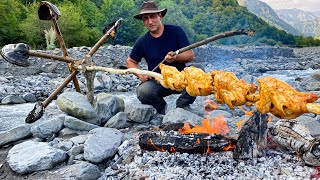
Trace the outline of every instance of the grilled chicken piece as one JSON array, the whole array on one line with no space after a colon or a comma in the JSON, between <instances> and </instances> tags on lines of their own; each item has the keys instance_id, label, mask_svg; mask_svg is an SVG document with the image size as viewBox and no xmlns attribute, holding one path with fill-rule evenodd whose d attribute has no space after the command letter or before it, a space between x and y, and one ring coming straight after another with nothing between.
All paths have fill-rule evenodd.
<instances>
[{"instance_id":1,"label":"grilled chicken piece","mask_svg":"<svg viewBox=\"0 0 320 180\"><path fill-rule=\"evenodd\" d=\"M174 67L162 64L159 66L161 70L162 78L156 78L157 81L163 86L170 89L178 91L181 91L186 88L186 90L190 96L205 96L209 95L213 93L213 86L212 84L213 80L210 73L206 73L200 69L195 67L188 67L184 69L184 70L180 72Z\"/></svg>"},{"instance_id":2,"label":"grilled chicken piece","mask_svg":"<svg viewBox=\"0 0 320 180\"><path fill-rule=\"evenodd\" d=\"M212 76L214 79L214 83L215 97L218 102L222 104L227 104L232 110L235 106L239 106L243 105L247 102L247 98L246 98L248 94L253 94L256 90L257 89L255 85L251 83L251 84L246 83L244 80L239 80L234 73L213 70L212 72Z\"/></svg>"},{"instance_id":3,"label":"grilled chicken piece","mask_svg":"<svg viewBox=\"0 0 320 180\"><path fill-rule=\"evenodd\" d=\"M183 71L181 72L176 69L176 67L160 64L159 68L160 68L162 76L163 77L157 77L156 79L163 87L168 88L172 90L181 91L186 88L185 77L185 75Z\"/></svg>"},{"instance_id":4,"label":"grilled chicken piece","mask_svg":"<svg viewBox=\"0 0 320 180\"><path fill-rule=\"evenodd\" d=\"M186 85L186 90L190 96L207 96L214 93L213 79L210 73L206 73L200 69L192 66L190 67L188 67L183 70L184 71L187 87Z\"/></svg>"},{"instance_id":5,"label":"grilled chicken piece","mask_svg":"<svg viewBox=\"0 0 320 180\"><path fill-rule=\"evenodd\" d=\"M305 93L296 91L295 89L286 83L278 79L269 76L262 78L258 78L260 99L255 103L257 110L263 114L270 112L276 116L283 119L292 119L297 117L304 113L308 113L307 103L311 103L315 102L318 98L317 94L311 93Z\"/></svg>"}]
</instances>

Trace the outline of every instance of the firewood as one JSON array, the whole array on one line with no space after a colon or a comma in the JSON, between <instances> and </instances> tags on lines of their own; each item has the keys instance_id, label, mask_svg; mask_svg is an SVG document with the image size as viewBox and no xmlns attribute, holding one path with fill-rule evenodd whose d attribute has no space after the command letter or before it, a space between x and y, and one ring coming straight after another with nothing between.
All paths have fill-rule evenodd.
<instances>
[{"instance_id":1,"label":"firewood","mask_svg":"<svg viewBox=\"0 0 320 180\"><path fill-rule=\"evenodd\" d=\"M305 164L313 166L320 166L320 139L312 137L310 131L303 125L299 122L294 120L292 121L284 121L282 120L277 122L274 126L270 128L270 132L272 140L279 145L298 154L305 163Z\"/></svg>"},{"instance_id":2,"label":"firewood","mask_svg":"<svg viewBox=\"0 0 320 180\"><path fill-rule=\"evenodd\" d=\"M267 128L268 116L267 114L263 115L259 112L255 112L244 124L241 130L240 131L236 147L233 153L233 157L237 159L250 159L260 157L265 155L265 149L267 141Z\"/></svg>"},{"instance_id":3,"label":"firewood","mask_svg":"<svg viewBox=\"0 0 320 180\"><path fill-rule=\"evenodd\" d=\"M233 139L229 138L219 135L197 134L181 134L175 131L161 131L157 132L147 132L140 135L139 140L139 144L141 148L145 150L156 151L160 151L162 152L167 151L172 153L176 152L189 153L193 154L196 153L208 153L218 151L225 151L231 149L229 148L237 142Z\"/></svg>"}]
</instances>

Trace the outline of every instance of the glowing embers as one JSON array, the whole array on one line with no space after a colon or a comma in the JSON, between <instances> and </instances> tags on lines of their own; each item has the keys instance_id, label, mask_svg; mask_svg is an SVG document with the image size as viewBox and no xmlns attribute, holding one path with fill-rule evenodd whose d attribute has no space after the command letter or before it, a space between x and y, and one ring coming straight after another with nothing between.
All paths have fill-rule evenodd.
<instances>
[{"instance_id":1,"label":"glowing embers","mask_svg":"<svg viewBox=\"0 0 320 180\"><path fill-rule=\"evenodd\" d=\"M163 152L165 152L165 149L161 147L161 148L157 146L153 143L151 138L149 138L148 141L148 143L158 151Z\"/></svg>"},{"instance_id":2,"label":"glowing embers","mask_svg":"<svg viewBox=\"0 0 320 180\"><path fill-rule=\"evenodd\" d=\"M221 115L217 116L219 117L213 118L212 122L210 122L210 119L204 119L202 123L202 126L198 125L196 125L192 128L191 129L188 123L184 123L184 126L180 129L179 130L180 133L185 134L195 133L206 134L219 134L224 135L228 133L230 131L226 123L225 118Z\"/></svg>"}]
</instances>

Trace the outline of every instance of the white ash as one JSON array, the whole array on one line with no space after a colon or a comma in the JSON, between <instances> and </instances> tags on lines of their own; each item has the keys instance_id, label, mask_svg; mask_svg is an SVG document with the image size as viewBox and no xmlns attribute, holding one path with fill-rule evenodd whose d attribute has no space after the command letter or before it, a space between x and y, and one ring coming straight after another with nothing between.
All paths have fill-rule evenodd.
<instances>
[{"instance_id":1,"label":"white ash","mask_svg":"<svg viewBox=\"0 0 320 180\"><path fill-rule=\"evenodd\" d=\"M279 151L267 150L267 156L250 160L237 160L233 159L231 151L196 154L179 153L179 152L172 154L168 152L150 151L141 150L136 141L136 145L127 148L125 152L122 152L122 162L106 169L105 172L104 178L109 179L138 179L142 178L153 179L232 179L282 179L284 180L292 178L297 179L304 179L308 178L315 173L315 169L312 167L304 166L303 162L294 154L288 154L277 152ZM126 159L126 157L132 158L133 155L133 159Z\"/></svg>"}]
</instances>

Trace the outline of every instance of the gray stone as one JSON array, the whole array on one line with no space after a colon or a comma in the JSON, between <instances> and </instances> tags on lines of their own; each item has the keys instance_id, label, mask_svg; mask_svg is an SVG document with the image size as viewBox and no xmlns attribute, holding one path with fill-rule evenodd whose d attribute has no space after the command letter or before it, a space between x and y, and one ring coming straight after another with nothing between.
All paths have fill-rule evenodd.
<instances>
[{"instance_id":1,"label":"gray stone","mask_svg":"<svg viewBox=\"0 0 320 180\"><path fill-rule=\"evenodd\" d=\"M77 136L70 138L70 142L71 140L74 144L78 145L80 144L84 144L84 142L88 139L88 135L81 135Z\"/></svg>"},{"instance_id":2,"label":"gray stone","mask_svg":"<svg viewBox=\"0 0 320 180\"><path fill-rule=\"evenodd\" d=\"M53 136L53 135L57 133L62 129L64 121L63 120L59 118L56 118L49 121L38 125L31 128L31 133L32 131L33 136L43 139L49 138Z\"/></svg>"},{"instance_id":3,"label":"gray stone","mask_svg":"<svg viewBox=\"0 0 320 180\"><path fill-rule=\"evenodd\" d=\"M127 114L123 112L120 112L118 113L114 116L109 119L104 126L105 127L120 129L124 128L126 127L127 119L128 121L128 116Z\"/></svg>"},{"instance_id":4,"label":"gray stone","mask_svg":"<svg viewBox=\"0 0 320 180\"><path fill-rule=\"evenodd\" d=\"M110 95L111 94L101 93L97 95L97 99L95 104L95 108L98 115L101 121L101 124L105 124L111 117L115 115L119 112L123 112L124 110L124 100L118 97Z\"/></svg>"},{"instance_id":5,"label":"gray stone","mask_svg":"<svg viewBox=\"0 0 320 180\"><path fill-rule=\"evenodd\" d=\"M162 123L181 123L188 122L194 125L196 124L200 124L203 120L203 117L201 117L195 114L185 110L181 108L177 108L173 110L168 112L163 118Z\"/></svg>"},{"instance_id":6,"label":"gray stone","mask_svg":"<svg viewBox=\"0 0 320 180\"><path fill-rule=\"evenodd\" d=\"M316 70L312 75L312 78L317 81L320 81L320 70Z\"/></svg>"},{"instance_id":7,"label":"gray stone","mask_svg":"<svg viewBox=\"0 0 320 180\"><path fill-rule=\"evenodd\" d=\"M62 111L75 117L81 119L92 119L96 117L97 115L94 109L91 105L87 100L85 96L77 92L66 92L61 94L60 94L57 99L57 104Z\"/></svg>"},{"instance_id":8,"label":"gray stone","mask_svg":"<svg viewBox=\"0 0 320 180\"><path fill-rule=\"evenodd\" d=\"M102 128L97 128L92 130L88 133L92 136L89 136L89 137L84 144L84 158L89 161L91 162L98 163L108 158L113 156L117 151L117 150L121 143L123 135L119 130L108 128L100 127Z\"/></svg>"},{"instance_id":9,"label":"gray stone","mask_svg":"<svg viewBox=\"0 0 320 180\"><path fill-rule=\"evenodd\" d=\"M225 116L223 117L229 118L233 117L232 114L226 111L222 110L216 110L206 113L205 118L207 118L211 119L215 117L218 117L220 115Z\"/></svg>"},{"instance_id":10,"label":"gray stone","mask_svg":"<svg viewBox=\"0 0 320 180\"><path fill-rule=\"evenodd\" d=\"M60 169L56 172L55 173L59 174L61 179L68 179L87 180L97 180L100 176L101 178L101 173L98 167L98 166L95 165L90 163L81 161L82 162L77 162L77 163L70 166L66 166L66 167Z\"/></svg>"},{"instance_id":11,"label":"gray stone","mask_svg":"<svg viewBox=\"0 0 320 180\"><path fill-rule=\"evenodd\" d=\"M92 124L86 122L71 116L66 116L64 122L64 126L68 127L68 128L80 131L89 131L95 128L98 128L99 126Z\"/></svg>"},{"instance_id":12,"label":"gray stone","mask_svg":"<svg viewBox=\"0 0 320 180\"><path fill-rule=\"evenodd\" d=\"M149 122L154 115L155 115L156 111L154 107L150 105L148 105L142 104L137 102L136 104L130 104L126 106L125 111L128 115L129 120L134 122L141 123Z\"/></svg>"},{"instance_id":13,"label":"gray stone","mask_svg":"<svg viewBox=\"0 0 320 180\"><path fill-rule=\"evenodd\" d=\"M60 150L66 151L70 150L73 146L73 142L67 139L55 138L53 141L49 142L49 145L55 148L62 149Z\"/></svg>"},{"instance_id":14,"label":"gray stone","mask_svg":"<svg viewBox=\"0 0 320 180\"><path fill-rule=\"evenodd\" d=\"M21 97L27 102L36 102L37 100L36 96L32 93L26 93Z\"/></svg>"},{"instance_id":15,"label":"gray stone","mask_svg":"<svg viewBox=\"0 0 320 180\"><path fill-rule=\"evenodd\" d=\"M309 129L310 132L313 137L320 137L320 130L319 132L320 126L320 122L315 119L317 118L313 118L308 116L306 116L303 115L298 117L295 119L299 122L300 122Z\"/></svg>"},{"instance_id":16,"label":"gray stone","mask_svg":"<svg viewBox=\"0 0 320 180\"><path fill-rule=\"evenodd\" d=\"M31 129L29 124L25 124L11 129L6 131L0 132L0 146L4 145L5 144L17 141L25 138L30 136L31 134Z\"/></svg>"},{"instance_id":17,"label":"gray stone","mask_svg":"<svg viewBox=\"0 0 320 180\"><path fill-rule=\"evenodd\" d=\"M22 97L14 95L9 95L5 97L4 97L1 102L3 104L17 104L26 103L26 102Z\"/></svg>"},{"instance_id":18,"label":"gray stone","mask_svg":"<svg viewBox=\"0 0 320 180\"><path fill-rule=\"evenodd\" d=\"M72 129L65 127L67 128L64 128L60 131L58 135L59 137L70 136L84 135L88 133L88 131L81 131Z\"/></svg>"},{"instance_id":19,"label":"gray stone","mask_svg":"<svg viewBox=\"0 0 320 180\"><path fill-rule=\"evenodd\" d=\"M83 153L84 145L77 145L75 146L74 146L70 149L69 149L67 153L69 156L73 155L74 156L80 154L82 151Z\"/></svg>"},{"instance_id":20,"label":"gray stone","mask_svg":"<svg viewBox=\"0 0 320 180\"><path fill-rule=\"evenodd\" d=\"M64 161L67 157L65 152L61 150L52 147L47 144L49 143L41 142L27 141L16 145L9 150L7 158L7 161L12 170L21 174L29 173L39 171L50 169L54 167L58 164Z\"/></svg>"}]
</instances>

